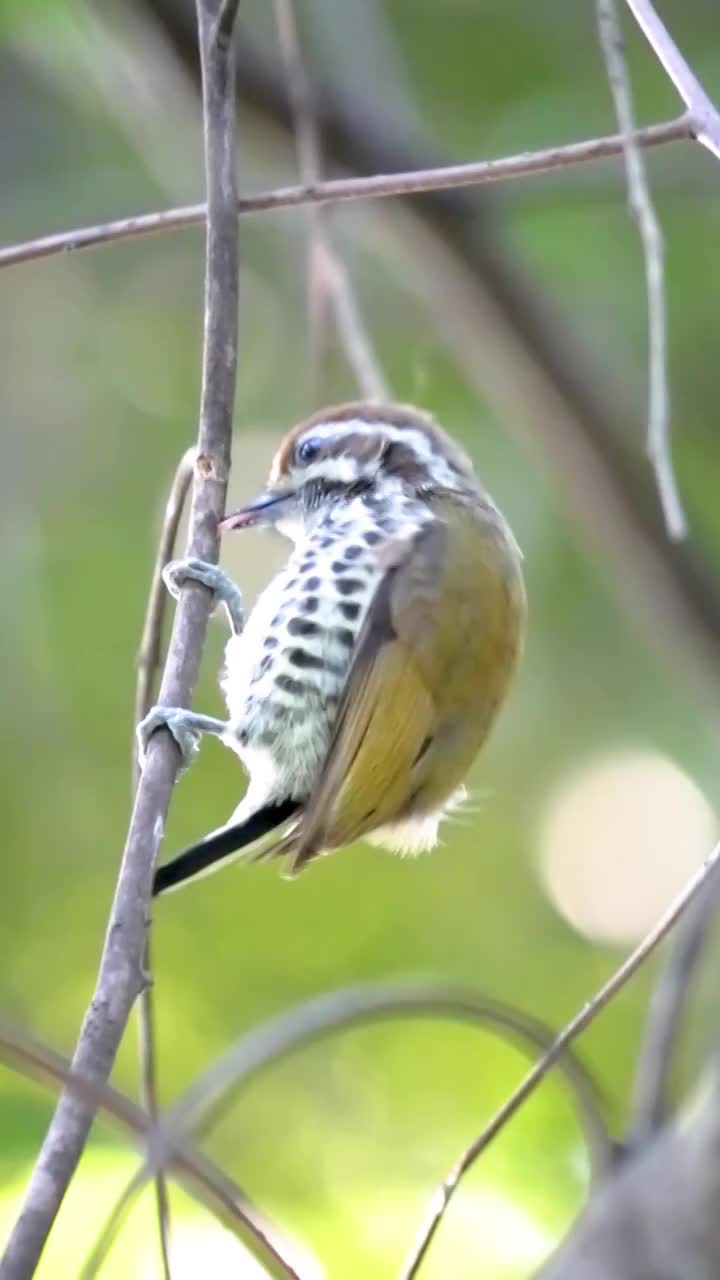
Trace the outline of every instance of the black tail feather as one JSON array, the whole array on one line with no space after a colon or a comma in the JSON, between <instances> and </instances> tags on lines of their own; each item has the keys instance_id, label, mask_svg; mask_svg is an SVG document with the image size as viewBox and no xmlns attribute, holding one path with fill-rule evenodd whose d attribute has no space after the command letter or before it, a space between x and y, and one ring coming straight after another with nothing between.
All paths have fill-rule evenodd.
<instances>
[{"instance_id":1,"label":"black tail feather","mask_svg":"<svg viewBox=\"0 0 720 1280\"><path fill-rule=\"evenodd\" d=\"M236 853L248 845L258 840L285 822L296 813L300 806L298 801L288 799L277 804L265 807L255 812L243 823L214 832L156 870L153 881L153 898L178 886L184 882L208 871L216 863Z\"/></svg>"}]
</instances>

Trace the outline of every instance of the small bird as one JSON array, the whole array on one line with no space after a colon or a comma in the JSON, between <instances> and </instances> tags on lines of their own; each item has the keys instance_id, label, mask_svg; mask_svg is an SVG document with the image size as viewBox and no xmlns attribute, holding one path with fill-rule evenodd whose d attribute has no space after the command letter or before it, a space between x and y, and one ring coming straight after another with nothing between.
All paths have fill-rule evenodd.
<instances>
[{"instance_id":1,"label":"small bird","mask_svg":"<svg viewBox=\"0 0 720 1280\"><path fill-rule=\"evenodd\" d=\"M275 527L296 545L286 565L263 591L245 622L239 590L217 567L197 560L172 562L164 578L174 596L188 576L204 582L227 608L231 629L221 682L229 712L227 723L178 708L155 707L138 728L141 756L150 734L161 725L171 730L187 763L194 756L201 733L217 734L240 757L250 777L246 793L227 824L156 871L153 890L156 895L213 870L250 845L252 857L287 856L289 871L296 872L311 860L363 837L400 852L419 852L436 844L440 819L464 797L463 781L505 698L523 642L526 602L519 548L505 519L475 476L469 459L429 415L411 406L355 402L325 409L290 430L275 455L266 492L221 522L225 531L259 525Z\"/></svg>"}]
</instances>

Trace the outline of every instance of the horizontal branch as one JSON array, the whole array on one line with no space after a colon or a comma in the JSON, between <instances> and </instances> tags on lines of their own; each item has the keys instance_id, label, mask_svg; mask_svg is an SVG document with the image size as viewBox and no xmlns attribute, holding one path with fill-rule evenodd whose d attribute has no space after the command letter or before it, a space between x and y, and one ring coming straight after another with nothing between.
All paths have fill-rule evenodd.
<instances>
[{"instance_id":1,"label":"horizontal branch","mask_svg":"<svg viewBox=\"0 0 720 1280\"><path fill-rule=\"evenodd\" d=\"M315 204L325 204L410 195L438 190L476 186L530 176L622 155L625 140L623 134L613 134L579 142L491 160L390 174L345 178L278 188L238 199L239 216ZM200 203L151 213L133 216L6 246L0 250L0 269L31 260L164 231L178 230L203 223L207 205ZM691 119L688 114L639 130L633 136L638 146L651 147L694 138Z\"/></svg>"}]
</instances>

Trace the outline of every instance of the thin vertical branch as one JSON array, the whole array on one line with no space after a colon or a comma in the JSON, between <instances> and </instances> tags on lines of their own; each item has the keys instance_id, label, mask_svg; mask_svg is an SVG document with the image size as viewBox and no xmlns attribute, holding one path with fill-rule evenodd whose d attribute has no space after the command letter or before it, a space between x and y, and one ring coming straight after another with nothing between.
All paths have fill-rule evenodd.
<instances>
[{"instance_id":1,"label":"thin vertical branch","mask_svg":"<svg viewBox=\"0 0 720 1280\"><path fill-rule=\"evenodd\" d=\"M606 982L565 1027L544 1055L533 1067L498 1111L456 1162L436 1191L416 1241L400 1274L400 1280L415 1280L448 1207L462 1179L478 1158L531 1095L570 1044L584 1031L638 970L648 957L667 936L677 922L704 891L709 889L708 881L720 871L720 841L651 930Z\"/></svg>"},{"instance_id":2,"label":"thin vertical branch","mask_svg":"<svg viewBox=\"0 0 720 1280\"><path fill-rule=\"evenodd\" d=\"M600 41L619 126L624 138L624 154L629 210L637 226L643 250L647 297L648 327L648 415L647 450L654 472L668 534L675 541L687 536L687 524L672 464L670 434L670 403L667 369L667 329L663 237L650 195L643 157L635 139L635 124L631 88L624 56L622 37L614 0L595 0Z\"/></svg>"},{"instance_id":3,"label":"thin vertical branch","mask_svg":"<svg viewBox=\"0 0 720 1280\"><path fill-rule=\"evenodd\" d=\"M213 561L218 559L217 523L224 513L229 466L237 348L237 215L234 65L227 28L229 9L217 0L198 0L203 87L207 192L205 311L202 392L188 546L189 555ZM160 729L149 744L147 762L137 792L111 910L95 992L84 1019L73 1060L73 1070L97 1084L106 1082L133 1006L144 984L143 961L153 869L179 764L179 752L169 732ZM97 1105L66 1090L60 1098L34 1170L19 1219L15 1225L0 1266L1 1280L30 1280L85 1146ZM180 594L159 700L170 705L188 705L196 682L212 599L210 591L199 583L187 583Z\"/></svg>"},{"instance_id":4,"label":"thin vertical branch","mask_svg":"<svg viewBox=\"0 0 720 1280\"><path fill-rule=\"evenodd\" d=\"M132 762L132 793L134 797L139 778L137 755L137 739L133 728L147 713L154 699L155 683L161 668L163 624L167 607L167 594L162 577L163 569L174 554L179 526L192 480L196 451L194 447L186 450L177 467L167 501L155 560L136 666L137 672L131 754ZM146 982L140 994L138 1009L138 1029L141 1090L147 1112L154 1122L158 1117L157 1074L154 1020L154 1002L150 939L148 933L143 961ZM171 1280L169 1240L170 1230L169 1196L164 1171L158 1167L155 1178L155 1188L159 1241L164 1280Z\"/></svg>"},{"instance_id":5,"label":"thin vertical branch","mask_svg":"<svg viewBox=\"0 0 720 1280\"><path fill-rule=\"evenodd\" d=\"M143 719L154 700L155 684L161 669L163 625L167 609L168 594L163 582L162 573L165 566L173 557L180 523L192 481L197 450L194 446L185 451L178 464L167 499L153 571L136 663L137 672L131 749L132 763L132 786L133 796L139 779L135 726Z\"/></svg>"},{"instance_id":6,"label":"thin vertical branch","mask_svg":"<svg viewBox=\"0 0 720 1280\"><path fill-rule=\"evenodd\" d=\"M309 242L308 263L308 291L310 328L315 344L313 355L317 355L317 343L327 300L332 306L338 333L346 358L363 396L370 400L379 401L388 398L387 387L363 320L347 269L335 249L327 223L327 211L319 204L308 209ZM312 93L302 55L292 0L274 0L274 11L279 43L287 81L288 95L292 106L299 168L302 185L311 190L319 183L321 175L321 153L318 132L313 110Z\"/></svg>"},{"instance_id":7,"label":"thin vertical branch","mask_svg":"<svg viewBox=\"0 0 720 1280\"><path fill-rule=\"evenodd\" d=\"M161 667L163 626L168 598L162 577L163 569L174 554L179 526L192 480L196 451L193 446L184 453L178 464L167 501L155 560L136 666L137 671L131 755L132 761L132 793L134 797L139 778L137 754L137 740L134 728L146 715L154 699L155 683ZM154 1023L154 1003L150 939L148 933L143 961L146 983L139 997L138 1026L141 1090L146 1109L152 1121L158 1121L156 1046ZM164 1280L171 1280L169 1240L170 1230L169 1196L164 1171L158 1167L155 1178L155 1188L159 1241Z\"/></svg>"},{"instance_id":8,"label":"thin vertical branch","mask_svg":"<svg viewBox=\"0 0 720 1280\"><path fill-rule=\"evenodd\" d=\"M152 966L150 939L148 931L143 961L145 985L140 994L138 1005L138 1026L141 1094L151 1122L157 1122L159 1115L157 1088L157 1063ZM170 1208L168 1187L164 1169L159 1167L155 1170L154 1183L159 1247L163 1276L163 1280L173 1280L170 1260Z\"/></svg>"}]
</instances>

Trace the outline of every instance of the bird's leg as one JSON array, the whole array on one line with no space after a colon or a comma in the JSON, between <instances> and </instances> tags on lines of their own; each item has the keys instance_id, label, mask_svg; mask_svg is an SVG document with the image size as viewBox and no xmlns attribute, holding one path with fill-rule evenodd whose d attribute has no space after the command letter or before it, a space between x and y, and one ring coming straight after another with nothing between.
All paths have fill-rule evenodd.
<instances>
[{"instance_id":1,"label":"bird's leg","mask_svg":"<svg viewBox=\"0 0 720 1280\"><path fill-rule=\"evenodd\" d=\"M189 579L197 581L211 589L214 594L214 607L221 602L225 607L232 633L239 636L244 626L244 612L241 592L232 580L217 566L196 558L186 558L170 561L163 570L163 581L173 598L177 599L184 582Z\"/></svg>"},{"instance_id":2,"label":"bird's leg","mask_svg":"<svg viewBox=\"0 0 720 1280\"><path fill-rule=\"evenodd\" d=\"M137 726L136 731L138 747L138 761L140 768L144 768L148 741L157 728L166 727L172 735L180 751L182 759L181 770L186 769L192 762L199 748L201 735L208 734L223 738L228 732L229 725L224 721L183 708L155 705Z\"/></svg>"},{"instance_id":3,"label":"bird's leg","mask_svg":"<svg viewBox=\"0 0 720 1280\"><path fill-rule=\"evenodd\" d=\"M140 768L144 767L148 742L152 734L162 726L170 731L181 753L183 769L187 768L198 751L201 735L210 734L223 738L228 732L228 726L224 721L183 708L155 705L137 726L138 758ZM222 602L225 607L233 635L240 635L244 625L244 614L241 592L228 576L217 566L196 558L187 558L170 561L163 570L163 580L172 597L177 599L184 582L189 579L198 581L210 589L214 596L213 607Z\"/></svg>"}]
</instances>

